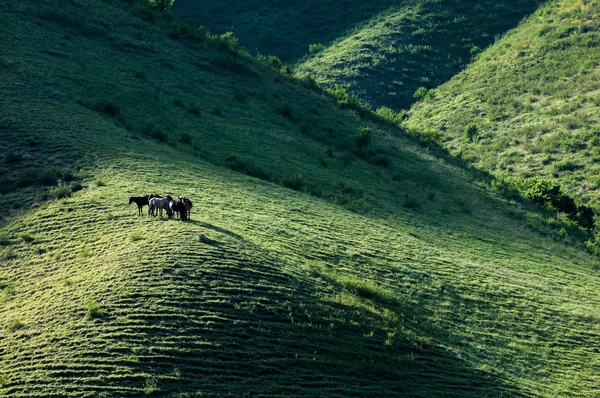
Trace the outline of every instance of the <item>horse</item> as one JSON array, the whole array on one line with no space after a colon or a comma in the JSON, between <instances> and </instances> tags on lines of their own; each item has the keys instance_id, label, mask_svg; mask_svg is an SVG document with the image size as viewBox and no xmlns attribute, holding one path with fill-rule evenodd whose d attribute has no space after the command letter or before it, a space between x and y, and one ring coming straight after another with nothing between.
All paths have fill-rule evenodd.
<instances>
[{"instance_id":1,"label":"horse","mask_svg":"<svg viewBox=\"0 0 600 398\"><path fill-rule=\"evenodd\" d=\"M172 200L168 203L172 213L178 213L178 215L181 221L186 221L187 219L187 213L185 208L185 204L182 200L176 201Z\"/></svg>"},{"instance_id":2,"label":"horse","mask_svg":"<svg viewBox=\"0 0 600 398\"><path fill-rule=\"evenodd\" d=\"M183 202L185 206L186 213L187 219L191 219L191 211L192 205L193 207L192 201L187 198L180 196L179 198L180 202Z\"/></svg>"},{"instance_id":3,"label":"horse","mask_svg":"<svg viewBox=\"0 0 600 398\"><path fill-rule=\"evenodd\" d=\"M161 217L162 217L162 210L165 209L169 218L171 217L171 211L169 206L169 202L173 199L169 196L166 197L161 197L151 198L148 205L149 207L148 212L149 216L151 215L155 216L155 210L158 209Z\"/></svg>"},{"instance_id":4,"label":"horse","mask_svg":"<svg viewBox=\"0 0 600 398\"><path fill-rule=\"evenodd\" d=\"M143 214L142 207L149 204L149 199L153 198L154 197L158 197L158 195L154 194L150 194L143 196L139 197L135 197L133 196L129 198L129 205L135 202L138 207L138 216L143 216Z\"/></svg>"}]
</instances>

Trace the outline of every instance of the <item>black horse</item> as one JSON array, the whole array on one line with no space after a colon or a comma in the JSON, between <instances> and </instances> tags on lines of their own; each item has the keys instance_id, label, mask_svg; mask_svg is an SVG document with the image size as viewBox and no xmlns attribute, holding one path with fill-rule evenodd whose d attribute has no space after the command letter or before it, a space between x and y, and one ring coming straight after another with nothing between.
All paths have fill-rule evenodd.
<instances>
[{"instance_id":1,"label":"black horse","mask_svg":"<svg viewBox=\"0 0 600 398\"><path fill-rule=\"evenodd\" d=\"M143 206L149 205L148 204L150 199L154 197L158 197L158 195L154 194L150 194L143 196L139 197L135 197L133 196L129 198L129 205L134 202L137 204L138 208L138 216L143 216L143 212L142 210Z\"/></svg>"},{"instance_id":2,"label":"black horse","mask_svg":"<svg viewBox=\"0 0 600 398\"><path fill-rule=\"evenodd\" d=\"M193 207L192 201L187 198L179 196L179 202L185 203L183 204L185 205L186 217L187 219L191 219L191 211L192 205Z\"/></svg>"},{"instance_id":3,"label":"black horse","mask_svg":"<svg viewBox=\"0 0 600 398\"><path fill-rule=\"evenodd\" d=\"M178 213L178 215L181 221L187 221L187 213L185 205L185 204L181 199L177 201L172 200L169 202L169 206L173 215L173 213Z\"/></svg>"}]
</instances>

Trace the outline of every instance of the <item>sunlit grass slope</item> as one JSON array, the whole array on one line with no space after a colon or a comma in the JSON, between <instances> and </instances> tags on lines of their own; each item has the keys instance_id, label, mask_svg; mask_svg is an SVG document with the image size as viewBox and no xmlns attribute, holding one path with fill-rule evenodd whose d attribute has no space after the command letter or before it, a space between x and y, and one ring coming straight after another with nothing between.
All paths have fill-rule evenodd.
<instances>
[{"instance_id":1,"label":"sunlit grass slope","mask_svg":"<svg viewBox=\"0 0 600 398\"><path fill-rule=\"evenodd\" d=\"M598 208L600 179L599 168L600 131L598 124L598 106L600 102L598 65L600 61L599 2L562 0L548 3L516 29L479 56L469 68L436 90L434 96L413 106L408 126L419 129L433 128L444 133L447 147L484 169L498 173L526 176L545 176L553 178L570 193ZM472 141L464 136L464 128L470 123L476 124L478 134Z\"/></svg>"},{"instance_id":2,"label":"sunlit grass slope","mask_svg":"<svg viewBox=\"0 0 600 398\"><path fill-rule=\"evenodd\" d=\"M199 0L178 0L174 5L174 12L183 19L197 25L204 25L210 30L221 33L231 30L250 50L279 56L284 62L297 64L296 69L300 74L309 73L324 85L341 85L348 88L349 92L376 106L384 105L398 109L408 108L413 101L413 93L420 87L432 88L448 80L469 63L472 57L508 30L516 26L521 19L535 11L541 0L511 1L482 1L394 0L329 2L317 0L293 3L273 1L251 2L244 1L218 2Z\"/></svg>"},{"instance_id":3,"label":"sunlit grass slope","mask_svg":"<svg viewBox=\"0 0 600 398\"><path fill-rule=\"evenodd\" d=\"M338 40L323 51L299 65L297 71L315 76L316 80L327 85L336 84L348 87L349 91L367 102L377 106L383 105L397 109L408 108L413 101L413 95L420 86L430 89L448 80L466 66L477 53L492 43L503 33L517 25L520 20L534 11L541 2L537 0L517 1L463 1L414 0L401 2L376 16L366 20L363 25Z\"/></svg>"},{"instance_id":4,"label":"sunlit grass slope","mask_svg":"<svg viewBox=\"0 0 600 398\"><path fill-rule=\"evenodd\" d=\"M1 226L0 299L0 396L198 396L202 395L411 396L595 396L600 379L599 279L596 260L576 249L523 227L522 219L537 220L544 214L509 204L474 184L474 175L428 154L391 128L369 123L335 107L331 100L208 41L170 39L170 22L121 2L72 2L50 13L51 3L7 2L1 16L0 120L5 176L12 187L0 196L5 209ZM126 206L129 195L150 192L189 196L194 202L191 223L137 217L135 208ZM345 144L358 127L371 126L375 142L360 156ZM323 136L297 125L308 119ZM37 177L51 164L54 174ZM206 244L198 241L201 232L211 240ZM33 170L25 182L22 170Z\"/></svg>"}]
</instances>

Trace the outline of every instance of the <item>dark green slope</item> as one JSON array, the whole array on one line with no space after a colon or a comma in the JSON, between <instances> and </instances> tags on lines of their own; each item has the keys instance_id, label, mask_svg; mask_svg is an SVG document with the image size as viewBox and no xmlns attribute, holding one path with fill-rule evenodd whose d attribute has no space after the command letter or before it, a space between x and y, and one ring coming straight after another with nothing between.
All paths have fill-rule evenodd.
<instances>
[{"instance_id":1,"label":"dark green slope","mask_svg":"<svg viewBox=\"0 0 600 398\"><path fill-rule=\"evenodd\" d=\"M600 38L598 30L598 2L554 1L547 4L516 29L478 57L468 69L437 89L433 97L414 106L407 126L419 129L431 128L444 133L447 147L482 168L504 176L548 177L558 182L566 191L597 208L600 179L599 168L599 132L598 107L600 103L598 71ZM472 141L464 137L464 129L469 123L475 123L478 132Z\"/></svg>"},{"instance_id":2,"label":"dark green slope","mask_svg":"<svg viewBox=\"0 0 600 398\"><path fill-rule=\"evenodd\" d=\"M358 118L355 113L339 109L329 97L270 71L244 55L229 50L231 43L186 35L169 20L126 1L70 1L57 10L55 2L5 2L0 15L0 114L3 184L0 237L0 396L28 397L257 395L320 396L510 396L594 395L598 384L598 262L543 225L546 214L496 197L469 172L418 147L396 129ZM152 191L193 198L191 223L136 216L137 210L127 204L128 196ZM373 141L359 157L350 137L363 126L373 129ZM207 245L198 241L201 232L211 240Z\"/></svg>"},{"instance_id":3,"label":"dark green slope","mask_svg":"<svg viewBox=\"0 0 600 398\"><path fill-rule=\"evenodd\" d=\"M376 107L383 105L397 109L408 108L413 101L413 93L420 87L432 88L448 80L467 65L475 54L492 43L506 31L516 26L520 20L535 11L542 1L538 0L518 1L458 1L417 0L368 2L360 1L330 2L310 1L291 5L286 2L241 3L237 2L217 3L199 0L178 0L174 6L174 13L194 25L203 25L216 32L232 31L250 50L280 56L286 63L297 63L296 69L300 74L309 73L324 85L343 85L353 94ZM309 54L309 45L321 43L326 47L321 53Z\"/></svg>"},{"instance_id":4,"label":"dark green slope","mask_svg":"<svg viewBox=\"0 0 600 398\"><path fill-rule=\"evenodd\" d=\"M391 6L402 2L402 0L377 0L369 1L345 0L334 2L318 0L311 0L292 3L280 0L258 1L245 1L237 0L222 2L199 0L177 0L173 6L173 12L183 20L193 25L204 26L214 33L234 32L244 46L253 51L279 56L285 63L293 63L307 54L311 44L326 44L335 40L357 25Z\"/></svg>"}]
</instances>

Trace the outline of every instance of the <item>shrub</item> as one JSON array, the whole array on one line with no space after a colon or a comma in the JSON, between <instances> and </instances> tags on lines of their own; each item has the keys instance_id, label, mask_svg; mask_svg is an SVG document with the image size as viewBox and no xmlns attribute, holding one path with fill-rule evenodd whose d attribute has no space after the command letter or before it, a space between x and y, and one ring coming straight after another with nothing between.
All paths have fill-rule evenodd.
<instances>
[{"instance_id":1,"label":"shrub","mask_svg":"<svg viewBox=\"0 0 600 398\"><path fill-rule=\"evenodd\" d=\"M359 128L352 138L354 144L361 154L363 149L370 144L372 139L372 132L371 128L367 127Z\"/></svg>"},{"instance_id":2,"label":"shrub","mask_svg":"<svg viewBox=\"0 0 600 398\"><path fill-rule=\"evenodd\" d=\"M417 199L407 194L405 194L404 203L405 204L403 204L405 208L414 209L418 208L420 205L420 204Z\"/></svg>"},{"instance_id":3,"label":"shrub","mask_svg":"<svg viewBox=\"0 0 600 398\"><path fill-rule=\"evenodd\" d=\"M168 143L168 138L164 132L164 127L158 123L151 122L146 124L141 133L151 138L163 143Z\"/></svg>"},{"instance_id":4,"label":"shrub","mask_svg":"<svg viewBox=\"0 0 600 398\"><path fill-rule=\"evenodd\" d=\"M22 241L26 243L30 243L34 241L35 239L35 237L30 234L26 233L23 233L19 235L19 237Z\"/></svg>"},{"instance_id":5,"label":"shrub","mask_svg":"<svg viewBox=\"0 0 600 398\"><path fill-rule=\"evenodd\" d=\"M216 35L212 37L214 43L219 49L226 50L233 54L237 51L238 45L237 39L232 32L227 32L220 35Z\"/></svg>"},{"instance_id":6,"label":"shrub","mask_svg":"<svg viewBox=\"0 0 600 398\"><path fill-rule=\"evenodd\" d=\"M436 130L429 128L420 133L422 141L429 145L437 146L441 146L441 134Z\"/></svg>"},{"instance_id":7,"label":"shrub","mask_svg":"<svg viewBox=\"0 0 600 398\"><path fill-rule=\"evenodd\" d=\"M171 39L176 39L188 37L192 35L192 30L189 25L185 24L174 23L171 30L169 33L169 37L173 38Z\"/></svg>"},{"instance_id":8,"label":"shrub","mask_svg":"<svg viewBox=\"0 0 600 398\"><path fill-rule=\"evenodd\" d=\"M19 153L14 151L8 151L5 156L5 161L8 163L15 163L20 162L23 158L22 154Z\"/></svg>"},{"instance_id":9,"label":"shrub","mask_svg":"<svg viewBox=\"0 0 600 398\"><path fill-rule=\"evenodd\" d=\"M63 198L70 197L73 192L73 186L69 183L64 182L63 180L59 179L57 182L57 186L52 188L50 192L51 197L58 198L58 199Z\"/></svg>"},{"instance_id":10,"label":"shrub","mask_svg":"<svg viewBox=\"0 0 600 398\"><path fill-rule=\"evenodd\" d=\"M87 319L94 319L101 318L104 314L100 305L100 304L93 300L89 300L86 305L87 309L86 316Z\"/></svg>"},{"instance_id":11,"label":"shrub","mask_svg":"<svg viewBox=\"0 0 600 398\"><path fill-rule=\"evenodd\" d=\"M0 246L8 246L10 243L10 236L6 233L4 232L0 232Z\"/></svg>"},{"instance_id":12,"label":"shrub","mask_svg":"<svg viewBox=\"0 0 600 398\"><path fill-rule=\"evenodd\" d=\"M294 119L293 118L292 113L292 108L290 104L286 103L281 105L277 108L276 113L281 116L290 120Z\"/></svg>"},{"instance_id":13,"label":"shrub","mask_svg":"<svg viewBox=\"0 0 600 398\"><path fill-rule=\"evenodd\" d=\"M181 142L182 142L189 145L190 143L191 145L192 138L190 134L184 133L181 136Z\"/></svg>"},{"instance_id":14,"label":"shrub","mask_svg":"<svg viewBox=\"0 0 600 398\"><path fill-rule=\"evenodd\" d=\"M370 159L370 163L376 166L386 168L390 167L391 163L391 160L387 157L383 155L378 155Z\"/></svg>"},{"instance_id":15,"label":"shrub","mask_svg":"<svg viewBox=\"0 0 600 398\"><path fill-rule=\"evenodd\" d=\"M302 188L303 184L303 179L301 174L300 173L296 173L292 178L287 179L283 181L282 185L287 188L289 188L295 190L299 190Z\"/></svg>"},{"instance_id":16,"label":"shrub","mask_svg":"<svg viewBox=\"0 0 600 398\"><path fill-rule=\"evenodd\" d=\"M413 99L418 102L419 101L423 100L426 96L428 92L427 88L423 87L419 87L414 93L413 95Z\"/></svg>"},{"instance_id":17,"label":"shrub","mask_svg":"<svg viewBox=\"0 0 600 398\"><path fill-rule=\"evenodd\" d=\"M150 4L154 9L159 11L162 12L170 9L170 8L173 4L175 0L148 0Z\"/></svg>"},{"instance_id":18,"label":"shrub","mask_svg":"<svg viewBox=\"0 0 600 398\"><path fill-rule=\"evenodd\" d=\"M478 133L478 129L476 124L474 123L469 123L464 129L464 138L471 142L477 137Z\"/></svg>"},{"instance_id":19,"label":"shrub","mask_svg":"<svg viewBox=\"0 0 600 398\"><path fill-rule=\"evenodd\" d=\"M113 118L120 117L120 111L118 107L112 103L108 102L100 102L96 107L97 111L106 115Z\"/></svg>"},{"instance_id":20,"label":"shrub","mask_svg":"<svg viewBox=\"0 0 600 398\"><path fill-rule=\"evenodd\" d=\"M18 256L16 251L11 247L5 247L0 253L0 259L5 260L9 260L16 259Z\"/></svg>"},{"instance_id":21,"label":"shrub","mask_svg":"<svg viewBox=\"0 0 600 398\"><path fill-rule=\"evenodd\" d=\"M244 170L246 165L241 161L238 159L237 155L233 154L229 154L231 155L226 156L225 161L227 167L235 171L242 171Z\"/></svg>"},{"instance_id":22,"label":"shrub","mask_svg":"<svg viewBox=\"0 0 600 398\"><path fill-rule=\"evenodd\" d=\"M310 44L309 47L309 53L312 54L317 54L325 50L325 45L324 45L320 43L315 43L317 44Z\"/></svg>"},{"instance_id":23,"label":"shrub","mask_svg":"<svg viewBox=\"0 0 600 398\"><path fill-rule=\"evenodd\" d=\"M268 66L277 71L280 71L284 66L283 62L276 56L272 55L271 55L266 58L266 62Z\"/></svg>"},{"instance_id":24,"label":"shrub","mask_svg":"<svg viewBox=\"0 0 600 398\"><path fill-rule=\"evenodd\" d=\"M174 99L173 102L174 105L180 107L185 107L183 102L182 101L178 99Z\"/></svg>"},{"instance_id":25,"label":"shrub","mask_svg":"<svg viewBox=\"0 0 600 398\"><path fill-rule=\"evenodd\" d=\"M201 112L199 108L197 106L193 105L188 110L188 112L196 116L201 116Z\"/></svg>"},{"instance_id":26,"label":"shrub","mask_svg":"<svg viewBox=\"0 0 600 398\"><path fill-rule=\"evenodd\" d=\"M401 112L396 112L390 108L383 106L378 108L375 113L379 116L385 119L394 123L400 123L406 118L407 114L406 110L399 111Z\"/></svg>"},{"instance_id":27,"label":"shrub","mask_svg":"<svg viewBox=\"0 0 600 398\"><path fill-rule=\"evenodd\" d=\"M25 327L25 324L18 318L12 318L7 324L6 328L10 331L13 331L21 329Z\"/></svg>"}]
</instances>

